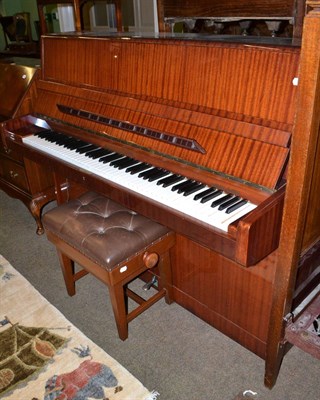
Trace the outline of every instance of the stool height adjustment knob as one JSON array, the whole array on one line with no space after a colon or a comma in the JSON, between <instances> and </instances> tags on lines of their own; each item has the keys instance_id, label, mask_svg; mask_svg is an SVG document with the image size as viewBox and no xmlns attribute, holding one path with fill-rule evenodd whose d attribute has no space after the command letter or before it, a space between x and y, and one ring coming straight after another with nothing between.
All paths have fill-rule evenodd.
<instances>
[{"instance_id":1,"label":"stool height adjustment knob","mask_svg":"<svg viewBox=\"0 0 320 400\"><path fill-rule=\"evenodd\" d=\"M156 253L151 253L145 252L143 256L143 261L146 267L147 268L149 269L154 267L158 262L159 258L159 255Z\"/></svg>"}]
</instances>

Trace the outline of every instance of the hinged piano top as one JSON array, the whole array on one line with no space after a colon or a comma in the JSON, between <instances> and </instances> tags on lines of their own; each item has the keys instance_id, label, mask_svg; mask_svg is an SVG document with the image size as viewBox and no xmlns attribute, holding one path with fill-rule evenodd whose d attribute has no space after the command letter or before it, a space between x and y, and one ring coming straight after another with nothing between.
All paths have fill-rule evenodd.
<instances>
[{"instance_id":1,"label":"hinged piano top","mask_svg":"<svg viewBox=\"0 0 320 400\"><path fill-rule=\"evenodd\" d=\"M103 39L92 36L69 36L44 36L43 43L42 78L39 87L39 100L36 109L38 113L69 124L105 133L126 143L134 142L140 148L156 150L161 155L213 171L273 190L279 184L287 158L294 111L294 88L292 81L297 75L299 52L297 48L235 44L200 41L183 41L164 39L149 39L116 36ZM94 123L90 120L61 111L57 104L108 118L170 135L168 141L154 140L151 135L139 136L131 131ZM203 151L198 152L175 145L171 137L182 137L198 143Z\"/></svg>"}]
</instances>

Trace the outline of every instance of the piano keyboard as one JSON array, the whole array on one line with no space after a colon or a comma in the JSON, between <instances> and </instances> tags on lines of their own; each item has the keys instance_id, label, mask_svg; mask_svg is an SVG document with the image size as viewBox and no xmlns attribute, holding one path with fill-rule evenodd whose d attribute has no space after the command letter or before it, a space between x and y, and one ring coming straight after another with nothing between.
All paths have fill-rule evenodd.
<instances>
[{"instance_id":1,"label":"piano keyboard","mask_svg":"<svg viewBox=\"0 0 320 400\"><path fill-rule=\"evenodd\" d=\"M167 170L155 167L151 165L115 152L51 130L45 130L36 134L23 138L23 143L46 153L63 161L83 169L108 181L140 194L167 207L185 214L209 225L227 232L229 224L253 210L257 206L247 200L218 189L173 173Z\"/></svg>"}]
</instances>

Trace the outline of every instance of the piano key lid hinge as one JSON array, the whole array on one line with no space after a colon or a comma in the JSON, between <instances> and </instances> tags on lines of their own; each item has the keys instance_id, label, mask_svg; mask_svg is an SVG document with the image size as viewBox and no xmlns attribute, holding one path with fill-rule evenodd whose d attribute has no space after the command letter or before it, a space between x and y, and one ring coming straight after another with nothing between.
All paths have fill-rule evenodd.
<instances>
[{"instance_id":1,"label":"piano key lid hinge","mask_svg":"<svg viewBox=\"0 0 320 400\"><path fill-rule=\"evenodd\" d=\"M97 114L92 113L88 111L78 109L59 104L57 104L57 108L63 113L99 123L131 132L134 134L145 136L153 139L165 142L169 144L205 154L206 154L206 150L195 140L175 135L157 131L142 126L136 125L126 121L122 121L111 118Z\"/></svg>"}]
</instances>

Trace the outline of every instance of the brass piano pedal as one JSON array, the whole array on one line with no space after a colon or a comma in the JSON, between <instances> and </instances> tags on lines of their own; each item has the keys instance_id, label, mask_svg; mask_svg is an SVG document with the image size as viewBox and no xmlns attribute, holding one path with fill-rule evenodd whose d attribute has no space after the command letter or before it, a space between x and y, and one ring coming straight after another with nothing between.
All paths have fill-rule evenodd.
<instances>
[{"instance_id":1,"label":"brass piano pedal","mask_svg":"<svg viewBox=\"0 0 320 400\"><path fill-rule=\"evenodd\" d=\"M156 276L153 276L151 280L143 285L142 289L146 291L151 290L149 289L153 286L158 286L158 280Z\"/></svg>"}]
</instances>

